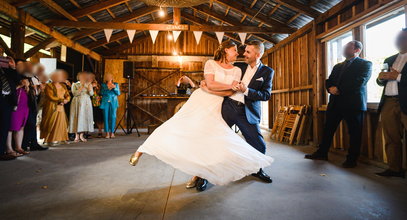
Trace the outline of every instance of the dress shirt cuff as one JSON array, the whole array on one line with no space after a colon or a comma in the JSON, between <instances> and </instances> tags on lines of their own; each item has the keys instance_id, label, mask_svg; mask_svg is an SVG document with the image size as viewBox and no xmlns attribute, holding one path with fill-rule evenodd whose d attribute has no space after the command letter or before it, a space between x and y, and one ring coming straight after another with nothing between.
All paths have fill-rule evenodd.
<instances>
[{"instance_id":1,"label":"dress shirt cuff","mask_svg":"<svg viewBox=\"0 0 407 220\"><path fill-rule=\"evenodd\" d=\"M248 96L249 90L247 87L246 90L243 94L246 96Z\"/></svg>"},{"instance_id":2,"label":"dress shirt cuff","mask_svg":"<svg viewBox=\"0 0 407 220\"><path fill-rule=\"evenodd\" d=\"M396 79L399 83L401 80L401 74L399 72L397 79Z\"/></svg>"}]
</instances>

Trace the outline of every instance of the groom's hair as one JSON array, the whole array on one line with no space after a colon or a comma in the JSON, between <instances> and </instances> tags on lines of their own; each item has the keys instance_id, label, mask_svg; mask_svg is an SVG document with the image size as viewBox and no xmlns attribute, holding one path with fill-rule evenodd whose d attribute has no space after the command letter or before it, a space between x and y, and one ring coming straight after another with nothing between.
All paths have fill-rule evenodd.
<instances>
[{"instance_id":1,"label":"groom's hair","mask_svg":"<svg viewBox=\"0 0 407 220\"><path fill-rule=\"evenodd\" d=\"M264 54L264 45L261 41L255 40L251 41L249 41L249 42L245 44L247 45L251 45L255 47L259 52L261 56Z\"/></svg>"}]
</instances>

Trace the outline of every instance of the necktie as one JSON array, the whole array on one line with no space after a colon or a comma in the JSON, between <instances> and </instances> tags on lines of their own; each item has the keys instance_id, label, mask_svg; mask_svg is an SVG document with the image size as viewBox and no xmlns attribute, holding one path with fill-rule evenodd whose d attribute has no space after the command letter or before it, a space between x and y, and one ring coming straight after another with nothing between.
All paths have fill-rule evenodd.
<instances>
[{"instance_id":1,"label":"necktie","mask_svg":"<svg viewBox=\"0 0 407 220\"><path fill-rule=\"evenodd\" d=\"M7 95L11 92L10 84L9 83L7 77L6 77L4 72L3 69L0 68L1 69L0 76L1 83L2 87L2 94Z\"/></svg>"}]
</instances>

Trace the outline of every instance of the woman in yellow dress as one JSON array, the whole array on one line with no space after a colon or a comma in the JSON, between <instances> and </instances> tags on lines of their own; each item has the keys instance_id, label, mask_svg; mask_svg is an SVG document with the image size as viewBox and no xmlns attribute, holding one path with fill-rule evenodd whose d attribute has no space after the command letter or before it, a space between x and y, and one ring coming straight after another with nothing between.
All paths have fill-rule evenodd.
<instances>
[{"instance_id":1,"label":"woman in yellow dress","mask_svg":"<svg viewBox=\"0 0 407 220\"><path fill-rule=\"evenodd\" d=\"M45 88L45 98L44 102L43 109L42 119L40 127L41 133L40 137L44 139L44 143L47 143L51 145L59 143L63 143L68 141L68 122L66 114L64 109L64 105L70 101L70 97L69 92L65 85L61 82L65 81L63 75L65 70L56 70L51 76L51 81L53 82L47 84Z\"/></svg>"}]
</instances>

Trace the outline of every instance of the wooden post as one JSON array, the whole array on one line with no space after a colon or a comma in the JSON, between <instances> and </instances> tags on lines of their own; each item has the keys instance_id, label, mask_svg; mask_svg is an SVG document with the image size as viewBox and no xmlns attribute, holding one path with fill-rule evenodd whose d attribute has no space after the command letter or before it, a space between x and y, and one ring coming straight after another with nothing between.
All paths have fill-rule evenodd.
<instances>
[{"instance_id":1,"label":"wooden post","mask_svg":"<svg viewBox=\"0 0 407 220\"><path fill-rule=\"evenodd\" d=\"M23 23L19 22L12 22L10 27L11 35L11 47L10 49L15 53L15 57L14 58L20 59L24 59L24 50L25 30L25 26Z\"/></svg>"},{"instance_id":2,"label":"wooden post","mask_svg":"<svg viewBox=\"0 0 407 220\"><path fill-rule=\"evenodd\" d=\"M174 25L178 25L181 24L181 13L180 8L178 8L174 7L173 10L173 23Z\"/></svg>"}]
</instances>

